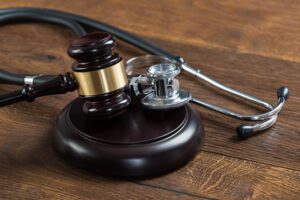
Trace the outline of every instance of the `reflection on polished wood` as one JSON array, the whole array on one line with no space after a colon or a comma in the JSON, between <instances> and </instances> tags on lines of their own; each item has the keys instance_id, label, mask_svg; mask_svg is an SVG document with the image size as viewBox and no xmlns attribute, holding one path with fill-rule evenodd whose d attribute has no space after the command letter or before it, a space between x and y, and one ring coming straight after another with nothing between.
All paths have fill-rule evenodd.
<instances>
[{"instance_id":1,"label":"reflection on polished wood","mask_svg":"<svg viewBox=\"0 0 300 200\"><path fill-rule=\"evenodd\" d=\"M51 132L57 116L63 107L78 95L74 93L37 99L34 103L23 102L0 109L0 199L7 199L173 199L299 199L300 175L300 128L299 124L300 114L300 11L300 1L261 1L257 0L243 1L228 0L224 1L156 1L126 1L116 0L99 2L94 0L80 1L46 1L34 0L26 3L13 0L0 2L1 8L23 6L28 6L52 8L79 14L103 21L127 30L158 44L174 53L183 57L190 64L198 67L204 73L228 85L276 104L276 89L286 85L291 91L291 95L279 116L277 124L262 134L242 141L237 139L234 129L240 122L200 107L197 108L205 126L206 138L202 151L185 167L168 175L148 180L119 180L90 174L76 169L68 165L54 154L51 144ZM20 24L0 26L0 67L15 73L63 73L69 70L72 60L68 57L66 50L69 44L76 37L68 30L57 26L40 24ZM193 96L245 113L257 113L261 111L258 107L238 104L236 100L222 94L192 77L183 75L179 77L182 89L189 89ZM125 60L145 53L119 41L117 50ZM12 86L0 86L0 93L19 88Z\"/></svg>"}]
</instances>

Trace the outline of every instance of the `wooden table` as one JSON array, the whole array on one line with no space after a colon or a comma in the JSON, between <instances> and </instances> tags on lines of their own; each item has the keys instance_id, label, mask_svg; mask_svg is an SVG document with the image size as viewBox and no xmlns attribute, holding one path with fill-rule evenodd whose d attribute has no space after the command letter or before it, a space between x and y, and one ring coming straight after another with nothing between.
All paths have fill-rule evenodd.
<instances>
[{"instance_id":1,"label":"wooden table","mask_svg":"<svg viewBox=\"0 0 300 200\"><path fill-rule=\"evenodd\" d=\"M200 107L196 107L205 126L206 140L201 152L186 166L174 172L160 177L143 180L120 180L107 177L98 176L81 171L67 164L56 155L51 146L51 133L56 117L64 106L76 97L75 93L54 96L37 99L34 103L22 103L0 108L0 199L286 199L300 199L300 1L262 1L258 0L242 1L229 0L225 1L175 1L171 0L159 1L123 1L119 0L101 1L94 0L82 1L65 0L59 1L33 0L29 2L14 0L7 1L1 0L0 8L27 6L51 8L78 14L89 17L114 25L145 38L184 58L192 65L199 67L204 73L229 86L254 95L276 104L276 90L283 85L291 89L291 96L280 114L276 125L264 133L242 141L237 139L235 128L240 122ZM70 30L53 25L31 23L0 26L0 68L17 73L63 73L70 70L71 60L66 53L66 49L75 36ZM262 111L256 107L247 105L220 93L216 90L189 76L180 76L182 88L190 90L193 96L245 113L258 113ZM145 53L123 42L119 42L117 50L125 59ZM19 87L2 85L0 89L1 94Z\"/></svg>"}]
</instances>

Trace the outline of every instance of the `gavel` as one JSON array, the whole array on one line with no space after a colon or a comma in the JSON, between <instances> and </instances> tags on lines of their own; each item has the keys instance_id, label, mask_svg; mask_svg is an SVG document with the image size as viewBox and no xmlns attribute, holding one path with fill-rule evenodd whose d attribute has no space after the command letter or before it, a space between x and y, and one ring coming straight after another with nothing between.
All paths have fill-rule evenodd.
<instances>
[{"instance_id":1,"label":"gavel","mask_svg":"<svg viewBox=\"0 0 300 200\"><path fill-rule=\"evenodd\" d=\"M59 75L44 83L33 86L31 85L26 85L20 90L5 94L0 96L0 106L2 106L26 100L27 101L32 102L35 98L43 96L71 92L77 89L80 98L84 99L83 111L86 115L101 118L108 118L122 113L126 107L130 104L131 100L128 94L124 93L124 90L128 82L127 77L122 59L117 53L113 53L112 51L115 45L115 40L113 36L107 33L91 33L73 41L69 47L68 52L69 55L77 61L72 64L72 72L64 75Z\"/></svg>"}]
</instances>

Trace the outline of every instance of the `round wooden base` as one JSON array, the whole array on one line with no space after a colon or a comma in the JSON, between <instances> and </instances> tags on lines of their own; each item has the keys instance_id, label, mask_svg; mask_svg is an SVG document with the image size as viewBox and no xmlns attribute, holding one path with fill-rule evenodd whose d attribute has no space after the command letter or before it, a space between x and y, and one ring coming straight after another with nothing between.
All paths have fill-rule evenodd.
<instances>
[{"instance_id":1,"label":"round wooden base","mask_svg":"<svg viewBox=\"0 0 300 200\"><path fill-rule=\"evenodd\" d=\"M64 159L78 167L91 171L111 176L128 177L135 177L159 175L173 170L182 166L192 159L199 150L204 136L202 124L197 113L192 106L188 104L178 109L167 111L156 111L144 109L139 103L133 103L125 112L118 116L110 119L103 120L88 118L82 111L83 100L78 98L65 107L58 117L54 133L54 148Z\"/></svg>"}]
</instances>

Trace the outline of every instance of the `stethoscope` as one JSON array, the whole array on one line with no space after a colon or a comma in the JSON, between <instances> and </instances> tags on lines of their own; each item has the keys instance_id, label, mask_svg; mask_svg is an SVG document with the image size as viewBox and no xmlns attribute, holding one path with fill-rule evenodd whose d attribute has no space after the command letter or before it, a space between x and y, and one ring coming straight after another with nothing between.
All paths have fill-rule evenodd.
<instances>
[{"instance_id":1,"label":"stethoscope","mask_svg":"<svg viewBox=\"0 0 300 200\"><path fill-rule=\"evenodd\" d=\"M70 28L78 37L87 33L83 27L88 27L97 30L105 31L114 35L118 38L143 50L154 55L147 55L132 58L126 62L126 69L129 81L128 86L131 91L137 96L141 94L145 95L141 100L142 105L147 108L159 110L172 109L179 107L189 102L191 102L215 111L240 120L249 121L257 121L255 125L245 124L237 126L237 132L240 137L245 138L269 128L274 125L277 119L278 115L289 95L289 91L287 87L280 87L277 92L278 104L275 106L268 102L226 86L205 75L199 70L186 63L184 59L173 54L149 42L123 30L107 24L88 18L64 12L52 10L36 8L10 8L0 10L0 23L4 24L22 21L39 21L57 24ZM174 77L184 71L225 92L268 109L268 112L256 115L244 115L210 103L206 102L194 97L188 91L179 89L179 81ZM0 70L0 83L24 85L25 84L33 85L41 83L54 77L53 75L19 75ZM134 69L145 65L150 66L147 70L145 74L133 75L129 73Z\"/></svg>"}]
</instances>

